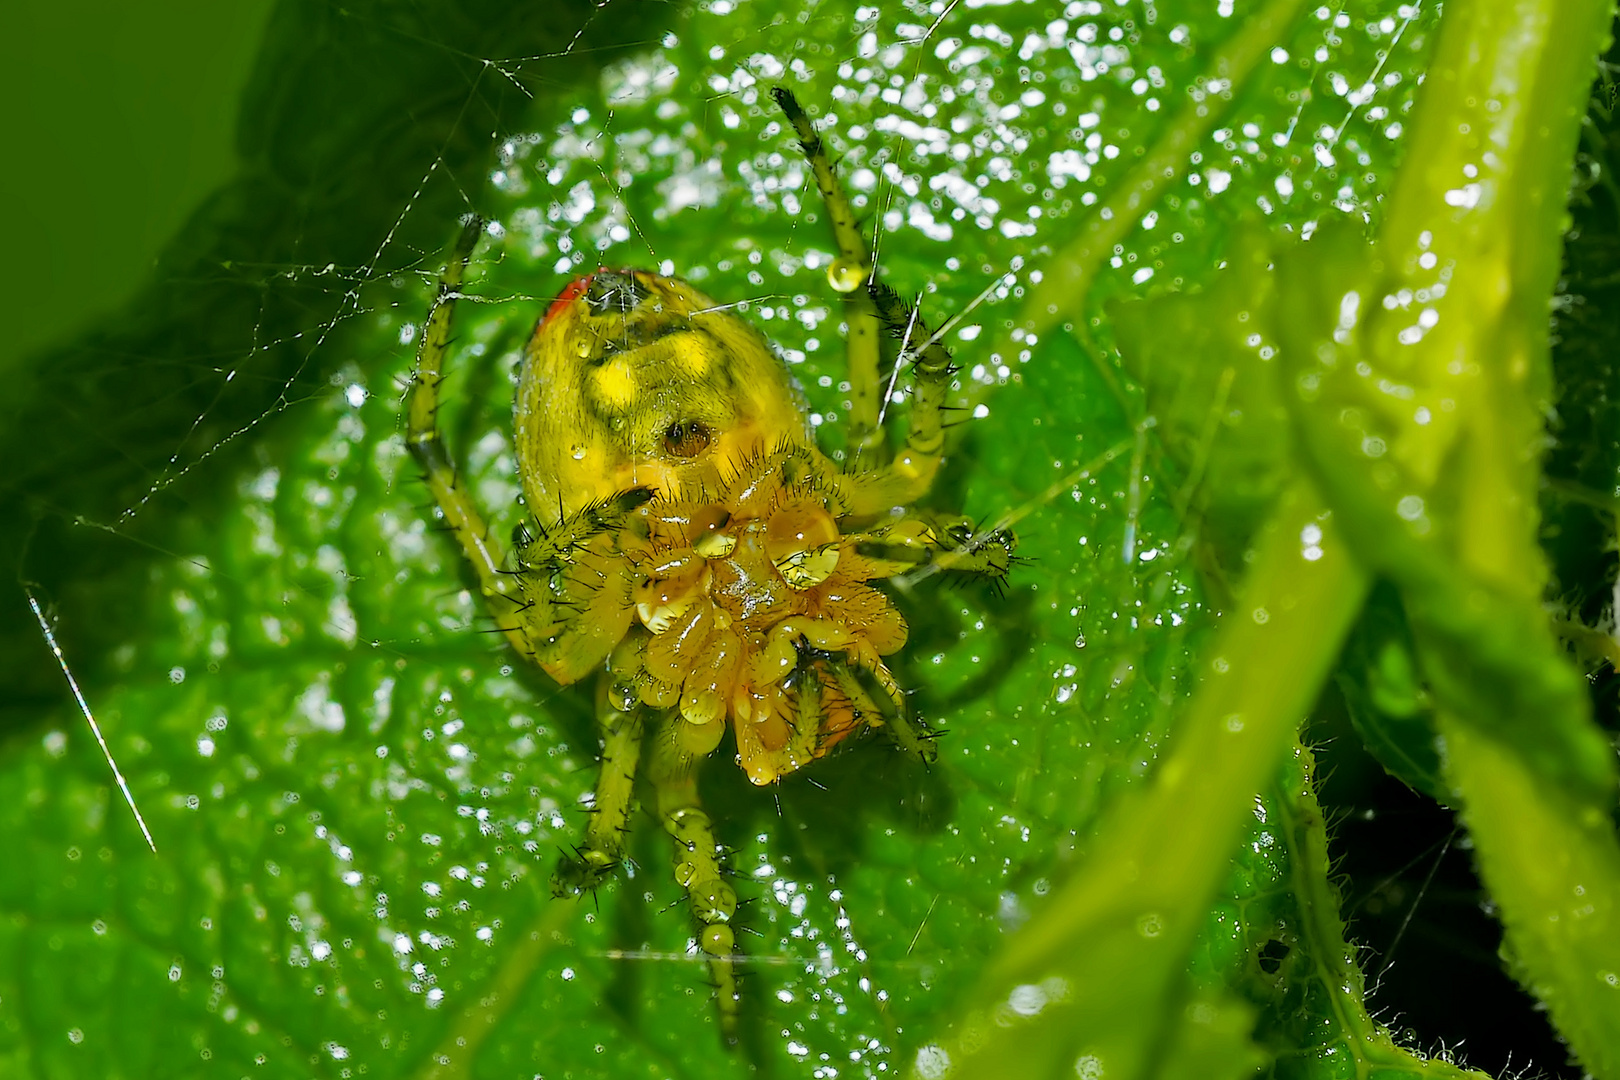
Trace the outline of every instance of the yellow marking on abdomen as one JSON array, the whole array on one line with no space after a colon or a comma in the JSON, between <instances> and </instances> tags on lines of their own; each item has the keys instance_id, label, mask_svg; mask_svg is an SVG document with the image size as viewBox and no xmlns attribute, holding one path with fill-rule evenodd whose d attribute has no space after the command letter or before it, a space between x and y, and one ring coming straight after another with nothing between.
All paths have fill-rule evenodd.
<instances>
[{"instance_id":1,"label":"yellow marking on abdomen","mask_svg":"<svg viewBox=\"0 0 1620 1080\"><path fill-rule=\"evenodd\" d=\"M682 334L669 339L671 344L671 358L685 373L695 380L707 379L713 367L716 350L715 344L707 335L693 334Z\"/></svg>"},{"instance_id":2,"label":"yellow marking on abdomen","mask_svg":"<svg viewBox=\"0 0 1620 1080\"><path fill-rule=\"evenodd\" d=\"M641 387L629 364L622 359L610 362L597 369L592 375L593 388L605 406L620 411L628 410L638 397Z\"/></svg>"}]
</instances>

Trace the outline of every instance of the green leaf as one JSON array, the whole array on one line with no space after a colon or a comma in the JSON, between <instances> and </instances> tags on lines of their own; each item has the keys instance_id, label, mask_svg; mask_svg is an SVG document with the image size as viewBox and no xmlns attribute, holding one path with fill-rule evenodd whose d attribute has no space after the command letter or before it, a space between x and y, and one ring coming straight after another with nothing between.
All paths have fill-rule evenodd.
<instances>
[{"instance_id":1,"label":"green leaf","mask_svg":"<svg viewBox=\"0 0 1620 1080\"><path fill-rule=\"evenodd\" d=\"M1249 270L1206 298L1156 301L1133 314L1125 341L1186 447L1192 425L1187 404L1206 397L1152 364L1168 353L1161 333L1197 308L1217 327L1232 316L1256 324L1247 344L1270 364L1242 363L1230 333L1214 335L1216 367L1229 371L1231 413L1258 413L1261 424L1235 436L1213 423L1199 448L1215 478L1230 470L1265 497L1292 466L1296 490L1317 484L1360 569L1382 575L1398 589L1435 711L1425 717L1403 643L1387 634L1383 674L1407 677L1405 712L1439 729L1392 738L1388 724L1372 725L1380 749L1418 786L1437 787L1435 767L1418 752L1438 736L1446 782L1480 844L1482 873L1498 892L1520 976L1553 1011L1582 1059L1601 1072L1615 1067L1620 1031L1605 991L1613 977L1620 857L1611 822L1617 778L1611 741L1591 720L1585 688L1562 654L1541 611L1544 565L1535 541L1536 451L1548 380L1545 329L1536 309L1551 290L1564 162L1572 149L1587 85L1585 62L1606 24L1607 8L1569 3L1533 13L1452 5L1415 127L1418 135L1372 245L1343 228L1241 265ZM1237 609L1259 615L1284 566L1264 539L1251 552ZM1254 506L1211 501L1218 531L1243 533ZM1306 561L1324 560L1327 513L1295 534ZM1269 516L1295 526L1301 514L1283 498ZM1213 690L1196 698L1187 724L1215 722L1198 708ZM1343 612L1320 606L1313 613L1329 628ZM1339 601L1359 608L1362 597L1347 591ZM1532 832L1550 847L1534 854ZM1128 811L1113 829L1133 828Z\"/></svg>"},{"instance_id":2,"label":"green leaf","mask_svg":"<svg viewBox=\"0 0 1620 1080\"><path fill-rule=\"evenodd\" d=\"M1225 267L1202 292L1168 294L1154 299L1114 305L1110 313L1117 344L1128 370L1146 393L1166 451L1187 477L1185 483L1208 526L1203 539L1226 563L1236 562L1277 498L1289 475L1290 418L1271 349L1253 342L1256 331L1273 323L1274 287L1270 270L1271 251L1263 236L1246 233L1229 245Z\"/></svg>"},{"instance_id":3,"label":"green leaf","mask_svg":"<svg viewBox=\"0 0 1620 1080\"><path fill-rule=\"evenodd\" d=\"M1441 802L1448 800L1437 741L1431 694L1424 683L1409 626L1396 591L1385 583L1373 591L1345 649L1338 680L1352 724L1368 750L1386 770L1417 791Z\"/></svg>"},{"instance_id":4,"label":"green leaf","mask_svg":"<svg viewBox=\"0 0 1620 1080\"><path fill-rule=\"evenodd\" d=\"M34 626L7 628L18 721L0 759L0 823L13 854L0 878L0 1071L21 1076L810 1076L1073 1071L1083 1054L1121 1073L1236 1075L1453 1071L1396 1049L1367 1015L1339 919L1304 755L1284 760L1369 586L1311 476L1275 466L1277 409L1299 416L1281 381L1252 400L1266 421L1237 458L1218 457L1203 367L1173 409L1175 345L1200 331L1200 297L1162 302L1175 318L1136 331L1166 362L1128 375L1112 361L1107 302L1167 290L1250 288L1238 234L1266 214L1273 232L1374 212L1406 179L1395 166L1437 15L1359 5L1324 17L1282 1L1252 10L949 4L910 12L839 4L649 7L618 1L598 7L374 4L280 8L244 124L259 166L199 221L149 295L147 321L38 368L6 433L20 510L3 525L7 551L55 608L57 634L158 843L149 853ZM747 904L744 1048L723 1049L661 829L640 815L630 872L583 904L551 901L546 882L559 852L580 837L596 763L589 688L556 688L495 637L451 541L436 530L398 434L399 397L446 243L466 210L491 217L459 310L443 424L473 492L502 529L520 519L510 437L511 378L532 323L570 276L601 264L662 266L739 307L780 345L822 427L836 428L842 402L838 315L823 272L833 247L806 173L764 90L792 86L835 149L879 246L885 280L919 306L962 363L957 442L934 499L987 521L1013 521L1024 557L1004 598L929 581L898 597L913 630L897 672L942 736L939 766L927 772L875 738L769 790L753 789L721 750L702 783ZM1240 547L1259 544L1238 604L1198 572L1205 538L1195 506ZM1347 111L1334 75L1376 73L1370 97ZM1297 558L1304 526L1321 527L1327 559ZM1586 1005L1597 1000L1556 972L1535 978ZM1544 227L1526 244L1545 265L1557 236ZM1447 759L1448 781L1469 799L1468 765ZM1241 349L1225 324L1198 341ZM1552 900L1513 895L1528 920Z\"/></svg>"}]
</instances>

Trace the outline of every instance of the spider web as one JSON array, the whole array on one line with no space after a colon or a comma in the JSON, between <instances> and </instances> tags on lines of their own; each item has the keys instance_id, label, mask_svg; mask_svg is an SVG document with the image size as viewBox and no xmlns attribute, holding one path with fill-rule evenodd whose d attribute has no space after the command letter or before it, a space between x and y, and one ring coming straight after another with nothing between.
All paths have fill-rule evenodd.
<instances>
[{"instance_id":1,"label":"spider web","mask_svg":"<svg viewBox=\"0 0 1620 1080\"><path fill-rule=\"evenodd\" d=\"M948 728L944 769L926 776L870 746L774 792L753 792L716 759L704 783L750 904L755 1057L790 1075L883 1075L927 1062L955 993L1039 903L1102 802L1145 770L1186 677L1184 655L1209 618L1187 559L1187 479L1158 459L1140 395L1111 360L1105 304L1202 282L1241 223L1257 216L1306 236L1325 220L1370 220L1396 154L1433 12L1396 3L1285 12L1291 30L1235 83L1211 74L1244 20L1226 1L1193 15L1101 2L654 5L608 0L519 15L496 5L432 13L390 5L288 10L273 27L244 115L252 174L210 205L161 274L139 328L98 338L38 384L45 395L75 380L95 384L69 400L73 439L24 430L44 447L17 479L31 514L17 565L56 602L63 646L112 706L101 714L170 863L142 865L110 804L71 850L105 850L136 901L58 890L91 931L69 947L90 959L122 917L138 928L119 955L178 1002L183 1019L148 1042L180 1045L200 1076L224 1060L301 1074L428 1075L443 1056L581 1075L741 1070L712 1043L702 985L657 831L642 820L628 878L570 921L542 897L555 851L580 833L595 754L585 695L553 688L502 653L429 513L397 434L398 401L443 252L464 213L490 219L459 311L444 424L478 501L507 529L520 516L509 429L512 378L534 318L571 276L608 264L677 273L740 311L773 338L834 447L845 395L838 310L824 275L834 251L808 172L766 93L776 83L794 89L833 148L888 283L913 300L962 364L951 465L936 497L985 521L1016 519L1027 555L1008 601L953 591L906 598L915 632L901 671L924 713ZM39 745L87 804L106 783L64 712ZM96 1007L61 1013L91 1049L130 1035L124 1014ZM1196 135L1145 205L1138 170L1178 130ZM183 927L131 914L167 883L194 898ZM49 700L58 673L44 655L27 668L25 699ZM493 986L507 994L488 1028L477 1003ZM887 406L904 419L903 371ZM1082 243L1098 221L1110 243Z\"/></svg>"}]
</instances>

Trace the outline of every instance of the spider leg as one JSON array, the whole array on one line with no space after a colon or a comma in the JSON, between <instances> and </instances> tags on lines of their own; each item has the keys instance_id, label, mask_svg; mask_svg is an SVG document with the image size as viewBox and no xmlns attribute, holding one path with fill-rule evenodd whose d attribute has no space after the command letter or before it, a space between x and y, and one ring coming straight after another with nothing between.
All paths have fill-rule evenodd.
<instances>
[{"instance_id":1,"label":"spider leg","mask_svg":"<svg viewBox=\"0 0 1620 1080\"><path fill-rule=\"evenodd\" d=\"M596 890L622 863L629 816L633 805L633 785L642 745L646 711L634 695L633 671L619 671L612 664L602 673L597 687L596 714L602 740L601 768L594 795L594 804L584 843L560 860L552 880L552 892L560 898ZM629 654L632 669L640 663Z\"/></svg>"},{"instance_id":2,"label":"spider leg","mask_svg":"<svg viewBox=\"0 0 1620 1080\"><path fill-rule=\"evenodd\" d=\"M1007 528L992 527L976 531L971 519L961 516L914 511L857 536L857 553L878 563L881 575L908 581L946 571L982 577L995 586L1003 582L1013 562L1017 543L1016 536Z\"/></svg>"},{"instance_id":3,"label":"spider leg","mask_svg":"<svg viewBox=\"0 0 1620 1080\"><path fill-rule=\"evenodd\" d=\"M776 86L771 94L794 130L831 221L839 255L827 271L830 284L843 296L847 334L850 404L848 419L848 461L852 468L870 468L885 459L887 446L879 421L881 396L884 390L880 373L881 350L879 314L864 285L875 278L872 259L830 155L804 110L790 91Z\"/></svg>"},{"instance_id":4,"label":"spider leg","mask_svg":"<svg viewBox=\"0 0 1620 1080\"><path fill-rule=\"evenodd\" d=\"M901 341L902 356L909 354L912 358L913 384L905 448L884 471L891 476L900 492L896 505L910 504L927 492L940 465L944 444L943 412L951 381L958 370L948 351L922 321L914 309L894 291L874 280L867 289L884 329Z\"/></svg>"},{"instance_id":5,"label":"spider leg","mask_svg":"<svg viewBox=\"0 0 1620 1080\"><path fill-rule=\"evenodd\" d=\"M839 688L855 706L856 710L874 726L886 724L893 738L902 750L927 764L932 764L937 758L937 750L928 732L909 712L904 693L880 659L873 655L859 659L858 668L841 659L830 664ZM862 682L859 672L863 672L877 682L893 709L884 710Z\"/></svg>"},{"instance_id":6,"label":"spider leg","mask_svg":"<svg viewBox=\"0 0 1620 1080\"><path fill-rule=\"evenodd\" d=\"M722 1033L728 1043L737 1042L740 1001L736 966L737 950L734 928L730 925L737 908L736 891L726 878L721 848L715 836L711 820L701 805L697 784L698 769L725 725L718 721L698 725L687 722L671 710L654 729L646 771L655 792L659 818L674 843L674 870L676 879L686 891L689 907L700 928L697 942L707 957L710 974L715 984Z\"/></svg>"},{"instance_id":7,"label":"spider leg","mask_svg":"<svg viewBox=\"0 0 1620 1080\"><path fill-rule=\"evenodd\" d=\"M436 297L421 336L416 363L405 402L407 448L424 473L425 480L447 524L473 568L485 600L505 599L512 602L509 610L495 610L496 623L522 655L534 654L517 615L516 588L500 570L505 560L502 548L464 487L448 452L437 417L454 309L467 266L484 224L475 216L466 222L441 276Z\"/></svg>"},{"instance_id":8,"label":"spider leg","mask_svg":"<svg viewBox=\"0 0 1620 1080\"><path fill-rule=\"evenodd\" d=\"M587 506L548 529L533 518L514 533L517 566L514 573L524 604L521 617L532 657L561 684L577 682L596 670L632 627L634 572L623 546L636 542L631 521L635 511L654 496L649 488L635 488Z\"/></svg>"}]
</instances>

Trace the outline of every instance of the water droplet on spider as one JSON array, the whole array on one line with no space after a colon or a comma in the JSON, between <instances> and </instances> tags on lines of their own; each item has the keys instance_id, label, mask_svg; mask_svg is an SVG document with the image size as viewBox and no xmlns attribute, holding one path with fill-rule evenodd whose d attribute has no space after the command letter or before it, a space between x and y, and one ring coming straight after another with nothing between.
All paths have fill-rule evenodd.
<instances>
[{"instance_id":1,"label":"water droplet on spider","mask_svg":"<svg viewBox=\"0 0 1620 1080\"><path fill-rule=\"evenodd\" d=\"M583 460L587 454L587 448L582 445L577 445L572 448L571 455L574 461L578 461Z\"/></svg>"},{"instance_id":2,"label":"water droplet on spider","mask_svg":"<svg viewBox=\"0 0 1620 1080\"><path fill-rule=\"evenodd\" d=\"M789 587L802 590L818 585L830 577L838 563L840 552L836 542L839 536L837 527L830 515L822 508L807 504L787 506L773 514L767 526L764 544L767 553Z\"/></svg>"}]
</instances>

